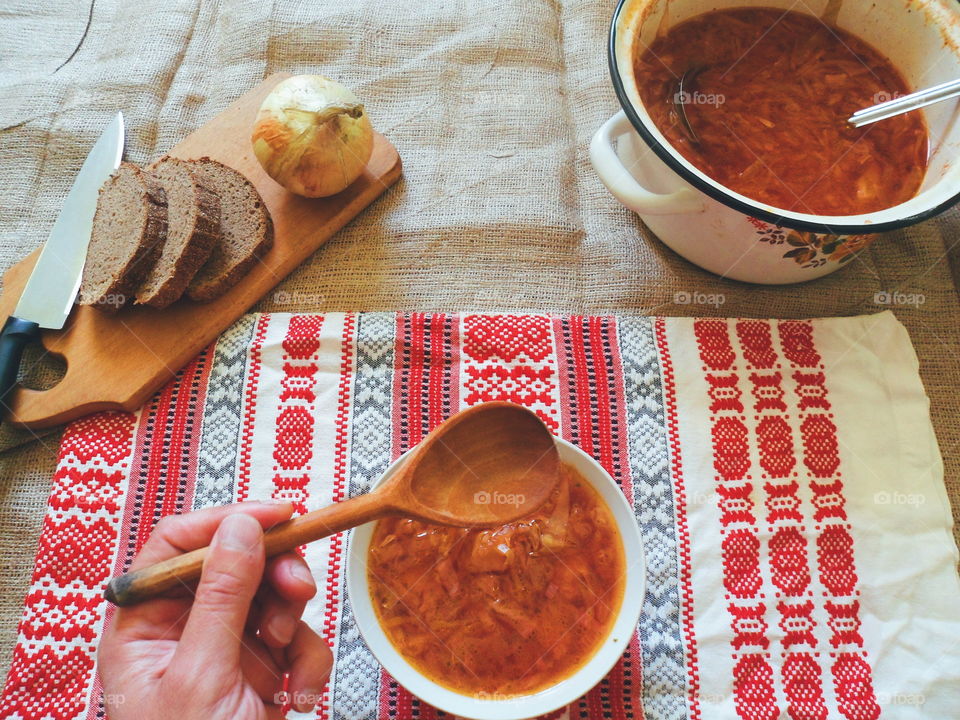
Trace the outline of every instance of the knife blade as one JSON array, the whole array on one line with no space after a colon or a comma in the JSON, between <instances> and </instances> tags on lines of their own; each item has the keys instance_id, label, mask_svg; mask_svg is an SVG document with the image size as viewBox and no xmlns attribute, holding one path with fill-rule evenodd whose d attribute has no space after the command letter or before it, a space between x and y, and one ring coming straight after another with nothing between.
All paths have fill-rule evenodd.
<instances>
[{"instance_id":1,"label":"knife blade","mask_svg":"<svg viewBox=\"0 0 960 720\"><path fill-rule=\"evenodd\" d=\"M15 385L23 350L27 343L38 337L40 328L59 329L63 327L75 301L81 282L100 187L120 165L124 142L124 120L119 111L100 136L87 156L66 198L20 297L14 312L7 320L0 335L0 404L8 408L9 394Z\"/></svg>"}]
</instances>

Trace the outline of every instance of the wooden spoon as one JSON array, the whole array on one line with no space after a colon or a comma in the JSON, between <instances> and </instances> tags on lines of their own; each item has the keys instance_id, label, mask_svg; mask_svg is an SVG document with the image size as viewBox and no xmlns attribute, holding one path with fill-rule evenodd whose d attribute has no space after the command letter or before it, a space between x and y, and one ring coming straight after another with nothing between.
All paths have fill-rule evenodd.
<instances>
[{"instance_id":1,"label":"wooden spoon","mask_svg":"<svg viewBox=\"0 0 960 720\"><path fill-rule=\"evenodd\" d=\"M407 456L388 480L371 492L293 518L264 533L267 557L285 552L307 543L385 516L399 515L438 524L466 527L493 527L512 522L536 510L550 495L559 478L560 462L552 435L533 411L505 402L491 402L468 408L443 422ZM208 548L204 547L137 571L113 578L103 593L107 600L119 606L131 605L199 579Z\"/></svg>"}]
</instances>

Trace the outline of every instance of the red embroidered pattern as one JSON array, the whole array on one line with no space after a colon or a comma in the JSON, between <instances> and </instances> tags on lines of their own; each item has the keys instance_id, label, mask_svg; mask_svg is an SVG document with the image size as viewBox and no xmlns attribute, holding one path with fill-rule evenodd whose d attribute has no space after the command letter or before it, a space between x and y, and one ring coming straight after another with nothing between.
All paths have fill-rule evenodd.
<instances>
[{"instance_id":1,"label":"red embroidered pattern","mask_svg":"<svg viewBox=\"0 0 960 720\"><path fill-rule=\"evenodd\" d=\"M825 415L809 415L801 422L801 431L804 449L804 464L816 478L825 478L830 477L836 473L839 467L839 452L836 435L836 427L830 418Z\"/></svg>"},{"instance_id":2,"label":"red embroidered pattern","mask_svg":"<svg viewBox=\"0 0 960 720\"><path fill-rule=\"evenodd\" d=\"M26 595L24 615L19 629L23 636L31 640L51 638L59 642L67 642L80 639L93 644L96 637L95 624L100 618L101 599L96 593L88 596L78 592L69 592L59 596L54 590L35 590Z\"/></svg>"},{"instance_id":3,"label":"red embroidered pattern","mask_svg":"<svg viewBox=\"0 0 960 720\"><path fill-rule=\"evenodd\" d=\"M262 349L270 319L270 315L260 315L257 322L249 352L249 367L244 392L244 406L238 465L237 496L237 501L242 502L249 499L250 476L253 435L253 430L256 418L256 399L258 391L261 368L261 359Z\"/></svg>"},{"instance_id":4,"label":"red embroidered pattern","mask_svg":"<svg viewBox=\"0 0 960 720\"><path fill-rule=\"evenodd\" d=\"M771 478L783 478L788 477L795 467L796 462L791 428L785 419L779 416L766 416L761 419L757 425L756 430L761 467Z\"/></svg>"},{"instance_id":5,"label":"red embroidered pattern","mask_svg":"<svg viewBox=\"0 0 960 720\"><path fill-rule=\"evenodd\" d=\"M133 441L134 415L112 412L93 415L70 424L64 433L48 504L48 511L41 530L37 562L26 599L16 647L0 703L0 716L35 720L64 720L80 715L92 696L94 657L107 602L102 598L102 583L111 575L122 517L121 513Z\"/></svg>"},{"instance_id":6,"label":"red embroidered pattern","mask_svg":"<svg viewBox=\"0 0 960 720\"><path fill-rule=\"evenodd\" d=\"M347 453L349 442L348 434L351 409L351 397L353 361L353 346L356 323L356 315L346 314L341 334L341 356L335 434L332 502L342 502L346 497L346 490L348 458ZM336 639L337 625L341 616L340 599L340 579L343 563L344 532L340 532L330 537L330 546L325 598L325 612L323 624L323 635L328 645L332 646ZM323 720L330 716L331 704L331 684L327 683L323 691L323 698L319 706L318 716Z\"/></svg>"},{"instance_id":7,"label":"red embroidered pattern","mask_svg":"<svg viewBox=\"0 0 960 720\"><path fill-rule=\"evenodd\" d=\"M295 365L291 363L284 363L283 368L284 375L281 381L281 391L279 399L285 401L296 399L312 403L315 399L315 376L319 367L314 363L302 365Z\"/></svg>"},{"instance_id":8,"label":"red embroidered pattern","mask_svg":"<svg viewBox=\"0 0 960 720\"><path fill-rule=\"evenodd\" d=\"M847 519L846 513L844 508L845 500L842 494L842 482L838 480L822 483L812 480L809 485L813 493L812 503L816 509L814 516L815 520L819 522L828 518Z\"/></svg>"},{"instance_id":9,"label":"red embroidered pattern","mask_svg":"<svg viewBox=\"0 0 960 720\"><path fill-rule=\"evenodd\" d=\"M727 323L722 320L696 320L694 324L695 333L700 351L700 358L710 370L726 370L732 367L735 357L728 334Z\"/></svg>"},{"instance_id":10,"label":"red embroidered pattern","mask_svg":"<svg viewBox=\"0 0 960 720\"><path fill-rule=\"evenodd\" d=\"M287 406L282 409L277 418L276 442L273 453L273 457L283 471L297 470L307 466L313 455L313 417L309 408L302 406ZM302 503L303 497L297 500ZM278 476L277 481L282 480Z\"/></svg>"},{"instance_id":11,"label":"red embroidered pattern","mask_svg":"<svg viewBox=\"0 0 960 720\"><path fill-rule=\"evenodd\" d=\"M798 495L799 485L795 480L784 484L765 483L763 487L767 494L765 504L768 511L766 519L770 524L788 520L800 523L803 518L800 508L801 502Z\"/></svg>"},{"instance_id":12,"label":"red embroidered pattern","mask_svg":"<svg viewBox=\"0 0 960 720\"><path fill-rule=\"evenodd\" d=\"M753 489L752 484L748 483L740 486L718 485L716 489L720 498L719 505L721 512L721 524L725 527L734 523L754 524L755 520L753 512L753 502L751 495Z\"/></svg>"},{"instance_id":13,"label":"red embroidered pattern","mask_svg":"<svg viewBox=\"0 0 960 720\"><path fill-rule=\"evenodd\" d=\"M463 351L474 360L480 362L496 359L509 363L523 356L533 362L542 362L550 356L553 350L553 341L548 318L543 316L523 316L511 315L489 316L473 315L465 317L465 330L463 338Z\"/></svg>"},{"instance_id":14,"label":"red embroidered pattern","mask_svg":"<svg viewBox=\"0 0 960 720\"><path fill-rule=\"evenodd\" d=\"M881 709L876 700L872 684L872 672L870 667L861 655L853 653L842 653L837 659L832 668L839 709L842 715L849 720L876 720L880 715Z\"/></svg>"},{"instance_id":15,"label":"red embroidered pattern","mask_svg":"<svg viewBox=\"0 0 960 720\"><path fill-rule=\"evenodd\" d=\"M772 668L766 656L759 654L748 654L740 657L733 669L734 680L733 685L735 706L739 716L745 720L779 720L780 713L775 698Z\"/></svg>"},{"instance_id":16,"label":"red embroidered pattern","mask_svg":"<svg viewBox=\"0 0 960 720\"><path fill-rule=\"evenodd\" d=\"M819 409L828 410L832 407L826 397L825 374L821 372L808 373L797 371L792 376L797 384L795 391L798 396L800 410Z\"/></svg>"},{"instance_id":17,"label":"red embroidered pattern","mask_svg":"<svg viewBox=\"0 0 960 720\"><path fill-rule=\"evenodd\" d=\"M821 581L830 593L835 596L846 596L854 593L857 578L853 563L853 541L846 526L833 525L824 529L817 540L817 556Z\"/></svg>"},{"instance_id":18,"label":"red embroidered pattern","mask_svg":"<svg viewBox=\"0 0 960 720\"><path fill-rule=\"evenodd\" d=\"M739 480L744 478L750 467L748 436L748 430L743 420L738 417L727 416L719 418L714 422L711 430L714 454L714 467L720 476L725 480Z\"/></svg>"},{"instance_id":19,"label":"red embroidered pattern","mask_svg":"<svg viewBox=\"0 0 960 720\"><path fill-rule=\"evenodd\" d=\"M732 643L734 648L738 650L745 646L756 646L765 649L770 645L767 636L767 624L764 617L767 607L762 603L755 606L745 606L729 605L728 610L732 617L731 627L734 633Z\"/></svg>"},{"instance_id":20,"label":"red embroidered pattern","mask_svg":"<svg viewBox=\"0 0 960 720\"><path fill-rule=\"evenodd\" d=\"M469 404L492 401L506 401L529 406L537 403L549 404L557 385L552 381L553 371L551 367L543 367L538 370L523 365L507 369L502 367L467 368L468 381L467 386L470 391L464 400Z\"/></svg>"},{"instance_id":21,"label":"red embroidered pattern","mask_svg":"<svg viewBox=\"0 0 960 720\"><path fill-rule=\"evenodd\" d=\"M838 648L842 645L848 644L863 647L863 639L859 632L861 622L859 618L859 601L854 600L845 603L826 601L825 606L829 616L827 624L833 632L830 642L834 648Z\"/></svg>"},{"instance_id":22,"label":"red embroidered pattern","mask_svg":"<svg viewBox=\"0 0 960 720\"><path fill-rule=\"evenodd\" d=\"M780 614L779 626L784 633L781 643L786 648L802 644L808 645L812 648L816 647L816 640L813 633L816 624L812 617L814 606L812 600L797 604L789 604L785 602L778 603L777 609Z\"/></svg>"},{"instance_id":23,"label":"red embroidered pattern","mask_svg":"<svg viewBox=\"0 0 960 720\"><path fill-rule=\"evenodd\" d=\"M821 686L819 665L815 659L806 653L791 653L784 662L782 672L785 693L790 711L790 715L793 720L827 720L828 713Z\"/></svg>"},{"instance_id":24,"label":"red embroidered pattern","mask_svg":"<svg viewBox=\"0 0 960 720\"><path fill-rule=\"evenodd\" d=\"M85 707L89 691L87 684L94 665L94 650L77 647L68 650L45 646L34 652L29 652L20 644L15 647L4 695L3 705L0 711L5 718L16 717L26 720L65 720L77 717Z\"/></svg>"},{"instance_id":25,"label":"red embroidered pattern","mask_svg":"<svg viewBox=\"0 0 960 720\"><path fill-rule=\"evenodd\" d=\"M781 386L782 377L779 372L768 374L750 373L749 378L752 384L752 394L755 399L754 410L758 412L765 410L777 410L785 412L787 408L784 398L785 393Z\"/></svg>"},{"instance_id":26,"label":"red embroidered pattern","mask_svg":"<svg viewBox=\"0 0 960 720\"><path fill-rule=\"evenodd\" d=\"M549 318L544 316L486 316L468 315L463 318L464 353L472 362L465 367L464 402L469 405L495 400L512 402L526 406L535 411L554 432L558 430L557 410L553 400L557 392L556 366L553 356L553 338Z\"/></svg>"},{"instance_id":27,"label":"red embroidered pattern","mask_svg":"<svg viewBox=\"0 0 960 720\"><path fill-rule=\"evenodd\" d=\"M777 354L773 347L770 327L767 322L756 320L743 320L736 323L736 331L746 359L753 367L764 369L775 367L777 359Z\"/></svg>"},{"instance_id":28,"label":"red embroidered pattern","mask_svg":"<svg viewBox=\"0 0 960 720\"><path fill-rule=\"evenodd\" d=\"M729 593L738 598L753 598L762 586L760 571L760 542L753 529L739 529L728 533L722 542L722 554L724 574L724 586Z\"/></svg>"},{"instance_id":29,"label":"red embroidered pattern","mask_svg":"<svg viewBox=\"0 0 960 720\"><path fill-rule=\"evenodd\" d=\"M835 695L824 693L823 678L833 675L837 710L848 720L873 720L880 711L873 695L870 666L860 654L850 653L822 665L831 651L862 647L853 553L853 540L846 525L826 524L846 521L836 425L831 416L825 375L810 322L785 322L701 320L694 323L711 417L711 436L718 505L722 527L721 553L722 575L731 620L735 706L741 720L780 720L771 656L765 652L769 618L764 614L775 609L783 652L778 661L787 715L792 720L826 720L830 715L828 703ZM753 483L748 482L752 456L762 471L766 528L755 525ZM760 601L766 560L778 600L771 606ZM740 377L749 379L754 416L744 418ZM816 555L818 591L810 568ZM785 393L788 387L794 392L789 403ZM816 619L827 616L826 626ZM730 338L735 327L736 343Z\"/></svg>"},{"instance_id":30,"label":"red embroidered pattern","mask_svg":"<svg viewBox=\"0 0 960 720\"><path fill-rule=\"evenodd\" d=\"M738 386L738 377L734 374L719 375L708 373L705 377L710 384L708 392L711 398L710 411L715 413L724 410L730 410L741 414L744 408L740 398L742 394Z\"/></svg>"},{"instance_id":31,"label":"red embroidered pattern","mask_svg":"<svg viewBox=\"0 0 960 720\"><path fill-rule=\"evenodd\" d=\"M697 720L702 715L699 704L700 682L696 640L693 630L693 601L691 584L689 524L685 513L677 513L678 546L680 562L680 588L684 638L686 643L688 682L688 693L687 702L691 720ZM685 509L687 502L680 445L678 437L678 420L675 376L666 336L665 320L658 317L653 325L661 364L671 467L676 506Z\"/></svg>"},{"instance_id":32,"label":"red embroidered pattern","mask_svg":"<svg viewBox=\"0 0 960 720\"><path fill-rule=\"evenodd\" d=\"M721 514L721 556L723 585L728 598L739 602L730 602L727 607L731 620L731 646L734 651L733 684L734 704L742 720L777 720L779 713L774 692L773 673L768 654L755 653L755 649L768 650L766 603L760 602L762 585L759 528L755 525L753 483L730 484L748 478L751 467L750 435L740 398L739 372L727 372L722 375L705 374L709 387L713 457L718 504ZM694 322L694 330L705 369L732 371L736 360L726 321L704 320ZM745 321L737 325L738 333L750 343L751 352L758 362L772 364L775 360L766 349L771 341L755 323ZM764 406L777 397L755 379L751 377L756 405ZM767 443L765 462L776 464L770 457L780 451L775 437ZM754 652L737 656L745 648L751 648ZM717 395L721 387L724 395Z\"/></svg>"},{"instance_id":33,"label":"red embroidered pattern","mask_svg":"<svg viewBox=\"0 0 960 720\"><path fill-rule=\"evenodd\" d=\"M778 324L778 329L784 354L789 361L799 367L806 368L818 367L821 359L819 353L815 350L812 325L808 322L796 321L785 321Z\"/></svg>"},{"instance_id":34,"label":"red embroidered pattern","mask_svg":"<svg viewBox=\"0 0 960 720\"><path fill-rule=\"evenodd\" d=\"M312 315L294 315L290 319L282 345L284 351L283 376L281 384L272 457L276 463L274 469L272 498L293 503L296 513L301 514L307 511L309 472L313 455L315 383L318 370L318 355L323 317Z\"/></svg>"},{"instance_id":35,"label":"red embroidered pattern","mask_svg":"<svg viewBox=\"0 0 960 720\"><path fill-rule=\"evenodd\" d=\"M777 529L769 540L770 558L773 582L783 594L795 597L803 595L809 586L810 576L807 559L807 541L796 526L785 526Z\"/></svg>"},{"instance_id":36,"label":"red embroidered pattern","mask_svg":"<svg viewBox=\"0 0 960 720\"><path fill-rule=\"evenodd\" d=\"M813 326L808 322L792 321L780 323L778 327L784 352L793 365L794 392L799 413L804 465L808 473L807 482L812 494L813 518L820 525L815 539L818 579L824 589L822 602L830 632L829 647L836 649L861 646L857 577L854 558L854 544L847 521L841 476L837 428L831 416L825 372L813 340ZM881 713L872 686L872 672L864 654L842 652L835 660L830 670L833 677L838 712L848 720L875 720Z\"/></svg>"}]
</instances>

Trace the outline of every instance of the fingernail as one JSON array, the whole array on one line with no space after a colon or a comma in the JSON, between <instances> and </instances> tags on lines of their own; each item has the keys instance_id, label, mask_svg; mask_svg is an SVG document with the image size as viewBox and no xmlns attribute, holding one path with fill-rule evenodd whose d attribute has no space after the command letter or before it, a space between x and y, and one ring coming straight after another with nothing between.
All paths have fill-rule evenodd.
<instances>
[{"instance_id":1,"label":"fingernail","mask_svg":"<svg viewBox=\"0 0 960 720\"><path fill-rule=\"evenodd\" d=\"M249 552L255 547L261 538L262 532L260 525L253 517L243 514L234 514L226 517L221 523L215 535L214 544L229 550Z\"/></svg>"},{"instance_id":2,"label":"fingernail","mask_svg":"<svg viewBox=\"0 0 960 720\"><path fill-rule=\"evenodd\" d=\"M290 505L291 501L278 498L269 498L267 499L257 500L256 502L262 505L272 506L283 505Z\"/></svg>"},{"instance_id":3,"label":"fingernail","mask_svg":"<svg viewBox=\"0 0 960 720\"><path fill-rule=\"evenodd\" d=\"M315 581L308 567L298 562L291 565L290 573L296 579L312 587L316 587Z\"/></svg>"},{"instance_id":4,"label":"fingernail","mask_svg":"<svg viewBox=\"0 0 960 720\"><path fill-rule=\"evenodd\" d=\"M303 713L311 711L320 702L320 694L318 690L310 688L305 688L295 694L295 707L297 711Z\"/></svg>"},{"instance_id":5,"label":"fingernail","mask_svg":"<svg viewBox=\"0 0 960 720\"><path fill-rule=\"evenodd\" d=\"M283 645L289 644L293 637L297 624L297 620L292 616L285 613L275 615L269 620L268 629L272 638Z\"/></svg>"}]
</instances>

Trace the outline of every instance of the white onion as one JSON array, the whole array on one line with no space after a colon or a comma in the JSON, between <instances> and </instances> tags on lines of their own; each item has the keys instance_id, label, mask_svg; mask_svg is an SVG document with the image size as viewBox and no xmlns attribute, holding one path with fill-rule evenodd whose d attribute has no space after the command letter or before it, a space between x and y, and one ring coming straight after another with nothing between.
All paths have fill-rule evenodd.
<instances>
[{"instance_id":1,"label":"white onion","mask_svg":"<svg viewBox=\"0 0 960 720\"><path fill-rule=\"evenodd\" d=\"M275 87L262 103L252 133L253 150L258 160L271 177L293 193L309 197L325 197L340 192L360 176L371 156L373 145L373 131L363 106L352 92L340 84L318 75L299 75L284 80Z\"/></svg>"}]
</instances>

